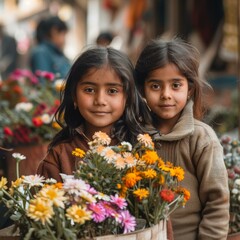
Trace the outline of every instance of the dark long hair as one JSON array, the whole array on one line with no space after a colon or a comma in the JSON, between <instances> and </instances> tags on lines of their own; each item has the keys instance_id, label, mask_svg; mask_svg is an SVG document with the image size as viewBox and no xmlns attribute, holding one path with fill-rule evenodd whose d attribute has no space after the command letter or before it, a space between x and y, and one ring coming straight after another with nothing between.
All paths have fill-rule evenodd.
<instances>
[{"instance_id":1,"label":"dark long hair","mask_svg":"<svg viewBox=\"0 0 240 240\"><path fill-rule=\"evenodd\" d=\"M63 128L55 137L50 145L50 148L54 146L61 141L70 139L74 134L74 129L84 123L85 121L78 110L74 108L74 101L76 94L77 83L93 68L98 69L108 65L113 69L122 81L124 88L126 99L126 106L123 115L114 125L114 135L120 140L135 142L137 134L145 132L144 126L149 123L150 116L148 110L135 85L134 78L134 68L127 55L110 47L91 47L84 51L75 61L70 70L66 80L64 89L61 93L61 103L55 115L55 118L59 125Z\"/></svg>"},{"instance_id":2,"label":"dark long hair","mask_svg":"<svg viewBox=\"0 0 240 240\"><path fill-rule=\"evenodd\" d=\"M191 97L194 103L194 117L198 119L202 118L204 111L202 98L203 90L203 86L209 87L209 85L200 79L198 74L199 62L200 55L198 50L194 46L180 38L176 37L168 41L161 39L154 39L149 42L142 51L138 59L135 67L136 75L136 84L141 92L143 93L144 83L149 74L154 70L161 68L171 63L175 65L179 70L183 76L185 76L192 91Z\"/></svg>"}]
</instances>

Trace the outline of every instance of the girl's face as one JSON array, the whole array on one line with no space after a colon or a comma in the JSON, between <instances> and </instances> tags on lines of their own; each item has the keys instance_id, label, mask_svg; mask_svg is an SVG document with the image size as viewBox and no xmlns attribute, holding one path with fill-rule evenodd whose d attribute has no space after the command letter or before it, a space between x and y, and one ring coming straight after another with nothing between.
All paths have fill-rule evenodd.
<instances>
[{"instance_id":1,"label":"girl's face","mask_svg":"<svg viewBox=\"0 0 240 240\"><path fill-rule=\"evenodd\" d=\"M104 131L109 135L114 124L122 115L124 111L126 102L126 96L123 87L122 81L111 67L105 66L104 68L98 69L93 68L81 79L77 85L75 102L77 105L80 113L85 120L85 132L88 136L92 136L96 131Z\"/></svg>"},{"instance_id":2,"label":"girl's face","mask_svg":"<svg viewBox=\"0 0 240 240\"><path fill-rule=\"evenodd\" d=\"M188 96L190 92L187 79L181 74L177 67L173 64L167 64L166 66L157 69L151 72L145 81L144 90L145 97L149 106L154 113L158 116L159 121L157 126L162 133L165 134L169 133L173 127L176 123L181 113L187 102Z\"/></svg>"}]
</instances>

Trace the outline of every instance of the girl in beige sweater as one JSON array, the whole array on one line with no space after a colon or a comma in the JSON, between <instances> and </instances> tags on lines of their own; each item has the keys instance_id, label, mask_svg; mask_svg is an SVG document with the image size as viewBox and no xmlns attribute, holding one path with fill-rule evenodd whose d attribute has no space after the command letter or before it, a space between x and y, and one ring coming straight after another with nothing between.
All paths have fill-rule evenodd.
<instances>
[{"instance_id":1,"label":"girl in beige sweater","mask_svg":"<svg viewBox=\"0 0 240 240\"><path fill-rule=\"evenodd\" d=\"M165 41L158 39L150 41L143 50L136 64L136 81L137 85L148 104L152 114L153 123L160 133L154 136L156 142L160 143L158 151L162 158L184 168L185 172L185 178L182 185L190 190L191 196L185 208L178 208L171 216L175 240L206 240L210 239L223 240L227 239L229 216L229 194L227 178L227 174L223 159L223 151L219 141L215 133L211 127L200 121L202 114L202 91L204 84L200 80L198 76L199 58L199 53L193 46L180 39L175 38L169 41Z\"/></svg>"}]
</instances>

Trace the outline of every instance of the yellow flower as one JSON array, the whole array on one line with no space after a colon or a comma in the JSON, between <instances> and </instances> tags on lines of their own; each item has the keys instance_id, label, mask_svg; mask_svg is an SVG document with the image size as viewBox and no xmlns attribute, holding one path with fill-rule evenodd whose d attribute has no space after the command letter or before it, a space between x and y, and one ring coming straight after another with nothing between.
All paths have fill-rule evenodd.
<instances>
[{"instance_id":1,"label":"yellow flower","mask_svg":"<svg viewBox=\"0 0 240 240\"><path fill-rule=\"evenodd\" d=\"M44 226L47 221L47 223L51 223L50 219L51 219L54 214L54 213L51 202L40 198L35 198L37 199L32 199L30 202L29 207L27 211L27 215L31 218L36 221L41 221L41 222Z\"/></svg>"},{"instance_id":2,"label":"yellow flower","mask_svg":"<svg viewBox=\"0 0 240 240\"><path fill-rule=\"evenodd\" d=\"M136 195L139 200L142 200L143 198L147 198L149 194L149 191L148 190L143 188L140 188L138 189L133 192L134 194L135 195Z\"/></svg>"},{"instance_id":3,"label":"yellow flower","mask_svg":"<svg viewBox=\"0 0 240 240\"><path fill-rule=\"evenodd\" d=\"M13 195L14 191L14 189L18 188L21 184L23 181L23 179L21 178L16 179L14 182L12 180L11 185L11 186L9 190L10 195Z\"/></svg>"},{"instance_id":4,"label":"yellow flower","mask_svg":"<svg viewBox=\"0 0 240 240\"><path fill-rule=\"evenodd\" d=\"M21 178L20 178L16 179L16 180L11 182L11 186L12 188L16 188L20 186L20 185L23 181L23 179Z\"/></svg>"},{"instance_id":5,"label":"yellow flower","mask_svg":"<svg viewBox=\"0 0 240 240\"><path fill-rule=\"evenodd\" d=\"M55 121L52 122L52 127L55 129L61 129L61 126Z\"/></svg>"},{"instance_id":6,"label":"yellow flower","mask_svg":"<svg viewBox=\"0 0 240 240\"><path fill-rule=\"evenodd\" d=\"M1 177L0 184L0 190L3 189L7 189L6 183L7 185L7 179L5 177Z\"/></svg>"},{"instance_id":7,"label":"yellow flower","mask_svg":"<svg viewBox=\"0 0 240 240\"><path fill-rule=\"evenodd\" d=\"M158 159L159 158L156 152L155 151L147 150L143 155L141 159L145 162L150 165L155 163Z\"/></svg>"},{"instance_id":8,"label":"yellow flower","mask_svg":"<svg viewBox=\"0 0 240 240\"><path fill-rule=\"evenodd\" d=\"M163 174L160 174L159 179L159 184L162 185L165 183L165 178Z\"/></svg>"},{"instance_id":9,"label":"yellow flower","mask_svg":"<svg viewBox=\"0 0 240 240\"><path fill-rule=\"evenodd\" d=\"M38 196L42 197L44 199L52 201L55 206L59 207L64 208L64 201L67 200L67 197L64 197L64 191L60 190L54 186L48 186L44 188L38 193Z\"/></svg>"},{"instance_id":10,"label":"yellow flower","mask_svg":"<svg viewBox=\"0 0 240 240\"><path fill-rule=\"evenodd\" d=\"M134 186L138 181L142 179L140 175L139 177L139 173L135 172L133 173L129 172L131 173L127 173L125 176L124 178L123 176L123 181L124 181L127 188L130 188Z\"/></svg>"},{"instance_id":11,"label":"yellow flower","mask_svg":"<svg viewBox=\"0 0 240 240\"><path fill-rule=\"evenodd\" d=\"M86 207L76 206L78 205L74 205L67 209L66 217L67 216L70 220L72 220L76 223L83 224L85 223L85 221L90 220L91 220L91 212L86 209Z\"/></svg>"},{"instance_id":12,"label":"yellow flower","mask_svg":"<svg viewBox=\"0 0 240 240\"><path fill-rule=\"evenodd\" d=\"M85 156L85 151L84 151L79 148L74 148L76 149L72 151L72 155L82 158Z\"/></svg>"},{"instance_id":13,"label":"yellow flower","mask_svg":"<svg viewBox=\"0 0 240 240\"><path fill-rule=\"evenodd\" d=\"M154 144L152 140L152 139L149 134L140 134L137 136L137 140L146 147L151 148L155 147L154 146Z\"/></svg>"},{"instance_id":14,"label":"yellow flower","mask_svg":"<svg viewBox=\"0 0 240 240\"><path fill-rule=\"evenodd\" d=\"M171 176L178 178L177 179L179 180L177 181L182 181L184 178L184 170L180 167L176 167L172 169L171 170L170 172Z\"/></svg>"},{"instance_id":15,"label":"yellow flower","mask_svg":"<svg viewBox=\"0 0 240 240\"><path fill-rule=\"evenodd\" d=\"M157 175L156 171L152 169L148 169L142 173L145 178L150 178L151 179L156 177Z\"/></svg>"},{"instance_id":16,"label":"yellow flower","mask_svg":"<svg viewBox=\"0 0 240 240\"><path fill-rule=\"evenodd\" d=\"M158 158L158 168L162 167L161 166L165 165L164 161L160 158Z\"/></svg>"}]
</instances>

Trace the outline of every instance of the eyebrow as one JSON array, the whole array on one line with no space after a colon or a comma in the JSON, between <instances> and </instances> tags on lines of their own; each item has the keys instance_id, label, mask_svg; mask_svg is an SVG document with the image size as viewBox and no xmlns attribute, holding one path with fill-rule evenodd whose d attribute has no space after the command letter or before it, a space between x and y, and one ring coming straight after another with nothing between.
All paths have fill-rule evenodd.
<instances>
[{"instance_id":1,"label":"eyebrow","mask_svg":"<svg viewBox=\"0 0 240 240\"><path fill-rule=\"evenodd\" d=\"M159 83L163 81L164 80L158 79L153 79L155 78L152 79L150 78L145 81L148 83ZM181 78L174 78L167 80L171 82L173 81L177 81L180 82L185 80Z\"/></svg>"},{"instance_id":2,"label":"eyebrow","mask_svg":"<svg viewBox=\"0 0 240 240\"><path fill-rule=\"evenodd\" d=\"M99 84L95 83L86 81L82 82L79 82L79 85L91 85L96 86ZM123 87L123 84L119 83L108 83L104 85L109 86Z\"/></svg>"}]
</instances>

